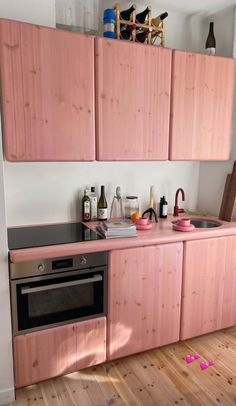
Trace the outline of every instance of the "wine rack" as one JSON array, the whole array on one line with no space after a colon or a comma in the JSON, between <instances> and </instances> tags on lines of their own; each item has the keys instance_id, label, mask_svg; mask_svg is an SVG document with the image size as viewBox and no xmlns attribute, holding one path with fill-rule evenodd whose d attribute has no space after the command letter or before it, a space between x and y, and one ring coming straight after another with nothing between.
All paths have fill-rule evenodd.
<instances>
[{"instance_id":1,"label":"wine rack","mask_svg":"<svg viewBox=\"0 0 236 406\"><path fill-rule=\"evenodd\" d=\"M151 9L147 16L147 21L143 24L138 23L136 20L136 13L137 12L133 11L131 20L125 20L120 17L120 6L117 2L113 8L116 13L116 38L119 39L127 40L135 42L144 42L148 44L153 45L158 39L158 45L163 47L165 46L164 25L163 21L161 21L157 28L152 23ZM130 38L128 39L123 38L121 32L121 25L130 27L132 28ZM136 34L138 33L142 33L146 36L145 41L138 41Z\"/></svg>"}]
</instances>

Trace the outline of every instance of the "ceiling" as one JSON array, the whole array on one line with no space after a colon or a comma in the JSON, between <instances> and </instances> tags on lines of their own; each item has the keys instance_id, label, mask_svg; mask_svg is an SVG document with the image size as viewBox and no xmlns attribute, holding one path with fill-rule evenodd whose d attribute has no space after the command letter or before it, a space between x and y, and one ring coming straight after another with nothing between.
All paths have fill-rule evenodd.
<instances>
[{"instance_id":1,"label":"ceiling","mask_svg":"<svg viewBox=\"0 0 236 406\"><path fill-rule=\"evenodd\" d=\"M157 4L163 6L167 8L169 6L182 11L186 11L188 13L196 13L206 11L209 13L213 13L222 9L224 9L231 6L236 6L236 0L191 0L193 1L185 0L178 0L180 1L172 0L159 0Z\"/></svg>"}]
</instances>

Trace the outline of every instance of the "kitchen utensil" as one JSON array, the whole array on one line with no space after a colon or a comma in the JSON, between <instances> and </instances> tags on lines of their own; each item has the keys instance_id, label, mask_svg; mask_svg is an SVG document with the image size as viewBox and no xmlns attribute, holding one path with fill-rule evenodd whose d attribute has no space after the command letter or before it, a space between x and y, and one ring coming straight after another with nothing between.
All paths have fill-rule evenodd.
<instances>
[{"instance_id":1,"label":"kitchen utensil","mask_svg":"<svg viewBox=\"0 0 236 406\"><path fill-rule=\"evenodd\" d=\"M149 209L143 212L142 217L146 217L144 216L147 215L149 216L149 220L151 221L153 216L154 216L156 224L158 221L157 215L153 207L154 203L154 188L153 184L150 188L150 200Z\"/></svg>"},{"instance_id":2,"label":"kitchen utensil","mask_svg":"<svg viewBox=\"0 0 236 406\"><path fill-rule=\"evenodd\" d=\"M221 207L219 215L219 219L227 221L231 221L234 207L236 198L236 162L235 160L233 169L232 174L228 174L226 180L223 197L221 205Z\"/></svg>"},{"instance_id":3,"label":"kitchen utensil","mask_svg":"<svg viewBox=\"0 0 236 406\"><path fill-rule=\"evenodd\" d=\"M150 223L145 224L141 225L143 224L136 224L136 229L139 230L148 230L152 228L152 224Z\"/></svg>"}]
</instances>

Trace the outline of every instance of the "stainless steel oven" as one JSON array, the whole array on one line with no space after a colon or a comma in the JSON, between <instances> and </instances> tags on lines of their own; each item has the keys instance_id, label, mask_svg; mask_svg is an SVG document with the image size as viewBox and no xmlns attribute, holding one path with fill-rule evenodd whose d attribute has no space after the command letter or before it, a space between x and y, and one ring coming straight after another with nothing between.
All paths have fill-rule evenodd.
<instances>
[{"instance_id":1,"label":"stainless steel oven","mask_svg":"<svg viewBox=\"0 0 236 406\"><path fill-rule=\"evenodd\" d=\"M11 302L12 308L13 335L17 335L58 325L85 319L97 317L106 314L107 306L107 252L93 253L45 260L17 263L10 263Z\"/></svg>"}]
</instances>

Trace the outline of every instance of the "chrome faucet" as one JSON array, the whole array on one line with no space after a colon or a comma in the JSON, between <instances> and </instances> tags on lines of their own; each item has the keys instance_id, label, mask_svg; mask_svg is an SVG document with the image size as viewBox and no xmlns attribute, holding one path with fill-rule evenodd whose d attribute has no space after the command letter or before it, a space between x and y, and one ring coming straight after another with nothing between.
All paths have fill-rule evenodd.
<instances>
[{"instance_id":1,"label":"chrome faucet","mask_svg":"<svg viewBox=\"0 0 236 406\"><path fill-rule=\"evenodd\" d=\"M180 191L182 195L182 200L185 201L185 194L183 189L182 188L178 188L175 195L175 202L174 211L173 215L178 217L179 213L183 213L185 210L183 208L179 208L178 205L178 195Z\"/></svg>"}]
</instances>

